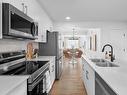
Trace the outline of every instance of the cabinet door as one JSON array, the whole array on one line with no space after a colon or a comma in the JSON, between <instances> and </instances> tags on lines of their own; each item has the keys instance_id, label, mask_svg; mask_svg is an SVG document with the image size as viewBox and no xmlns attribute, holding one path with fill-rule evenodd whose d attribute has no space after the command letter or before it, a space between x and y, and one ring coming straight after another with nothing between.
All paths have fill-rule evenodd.
<instances>
[{"instance_id":1,"label":"cabinet door","mask_svg":"<svg viewBox=\"0 0 127 95\"><path fill-rule=\"evenodd\" d=\"M24 12L24 11L27 11L25 10L25 6L26 4L25 3L26 3L25 0L2 0L2 2L4 2L4 3L8 3L14 6L15 7L20 10L19 10ZM23 5L23 4L25 4ZM23 7L24 6L24 7Z\"/></svg>"},{"instance_id":2,"label":"cabinet door","mask_svg":"<svg viewBox=\"0 0 127 95\"><path fill-rule=\"evenodd\" d=\"M86 59L82 58L82 64L83 62L82 66L83 74L83 79L85 87L87 87L86 84L87 86L87 82L86 73L87 65L85 60Z\"/></svg>"},{"instance_id":3,"label":"cabinet door","mask_svg":"<svg viewBox=\"0 0 127 95\"><path fill-rule=\"evenodd\" d=\"M89 75L88 68L89 68L88 65L84 59L84 84L88 94L89 95L88 91L89 93L89 87L88 89L89 85L89 78L88 73Z\"/></svg>"},{"instance_id":4,"label":"cabinet door","mask_svg":"<svg viewBox=\"0 0 127 95\"><path fill-rule=\"evenodd\" d=\"M84 84L87 91L87 94L90 95L95 95L95 72L94 71L89 65L85 59L83 59L83 65L84 63L83 67L84 65L83 69L83 73L84 71L83 76Z\"/></svg>"},{"instance_id":5,"label":"cabinet door","mask_svg":"<svg viewBox=\"0 0 127 95\"><path fill-rule=\"evenodd\" d=\"M23 11L23 7L22 3L24 3L24 1L22 0L9 0L11 5L12 5L17 8L21 11Z\"/></svg>"},{"instance_id":6,"label":"cabinet door","mask_svg":"<svg viewBox=\"0 0 127 95\"><path fill-rule=\"evenodd\" d=\"M42 28L44 29L40 29L43 30L41 34L42 38L41 37L41 42L46 43L47 41L47 35L46 30L49 30L45 28Z\"/></svg>"},{"instance_id":7,"label":"cabinet door","mask_svg":"<svg viewBox=\"0 0 127 95\"><path fill-rule=\"evenodd\" d=\"M25 81L21 84L8 93L7 95L27 95L27 80Z\"/></svg>"},{"instance_id":8,"label":"cabinet door","mask_svg":"<svg viewBox=\"0 0 127 95\"><path fill-rule=\"evenodd\" d=\"M0 0L4 3L10 3L10 0Z\"/></svg>"},{"instance_id":9,"label":"cabinet door","mask_svg":"<svg viewBox=\"0 0 127 95\"><path fill-rule=\"evenodd\" d=\"M50 65L50 70L51 82L51 87L53 85L55 78L55 60L54 62L55 58L54 57L51 61L50 59L51 64Z\"/></svg>"},{"instance_id":10,"label":"cabinet door","mask_svg":"<svg viewBox=\"0 0 127 95\"><path fill-rule=\"evenodd\" d=\"M25 5L26 7L27 5L27 15L33 18L34 20L37 15L39 16L39 12L38 14L39 8L38 9L39 5L38 7L36 0L26 0L24 1Z\"/></svg>"},{"instance_id":11,"label":"cabinet door","mask_svg":"<svg viewBox=\"0 0 127 95\"><path fill-rule=\"evenodd\" d=\"M93 69L88 65L87 64L86 76L88 85L87 86L88 90L87 91L88 95L95 95L95 73Z\"/></svg>"},{"instance_id":12,"label":"cabinet door","mask_svg":"<svg viewBox=\"0 0 127 95\"><path fill-rule=\"evenodd\" d=\"M52 61L53 65L52 69L53 67L53 72L52 70L53 74L53 84L55 80L55 68L56 70L55 65L55 56Z\"/></svg>"},{"instance_id":13,"label":"cabinet door","mask_svg":"<svg viewBox=\"0 0 127 95\"><path fill-rule=\"evenodd\" d=\"M52 86L55 80L55 58L52 58L51 63L52 64L51 69L51 75L52 73L51 77L52 75Z\"/></svg>"},{"instance_id":14,"label":"cabinet door","mask_svg":"<svg viewBox=\"0 0 127 95\"><path fill-rule=\"evenodd\" d=\"M55 68L54 64L52 64L51 69L51 85L53 85L55 79L54 74L55 69L54 66Z\"/></svg>"},{"instance_id":15,"label":"cabinet door","mask_svg":"<svg viewBox=\"0 0 127 95\"><path fill-rule=\"evenodd\" d=\"M82 77L84 85L85 85L85 65L84 67L85 63L85 62L83 58L82 59Z\"/></svg>"},{"instance_id":16,"label":"cabinet door","mask_svg":"<svg viewBox=\"0 0 127 95\"><path fill-rule=\"evenodd\" d=\"M50 28L46 26L48 26L47 21L44 20L48 17L46 17L42 8L38 2L37 0L26 0L25 3L27 7L27 15L33 18L35 22L38 22L38 36L36 40L34 41L39 42L44 42L45 43L47 41L46 38L47 40L46 35L46 30L50 30L47 28Z\"/></svg>"}]
</instances>

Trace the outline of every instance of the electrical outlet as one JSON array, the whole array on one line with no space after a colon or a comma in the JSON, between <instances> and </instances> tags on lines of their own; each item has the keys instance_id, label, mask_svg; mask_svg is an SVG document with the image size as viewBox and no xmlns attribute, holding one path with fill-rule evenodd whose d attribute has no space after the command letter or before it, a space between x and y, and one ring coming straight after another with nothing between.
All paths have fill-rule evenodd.
<instances>
[{"instance_id":1,"label":"electrical outlet","mask_svg":"<svg viewBox=\"0 0 127 95\"><path fill-rule=\"evenodd\" d=\"M126 34L124 32L123 37L126 37Z\"/></svg>"},{"instance_id":2,"label":"electrical outlet","mask_svg":"<svg viewBox=\"0 0 127 95\"><path fill-rule=\"evenodd\" d=\"M123 51L126 52L126 49L124 47Z\"/></svg>"}]
</instances>

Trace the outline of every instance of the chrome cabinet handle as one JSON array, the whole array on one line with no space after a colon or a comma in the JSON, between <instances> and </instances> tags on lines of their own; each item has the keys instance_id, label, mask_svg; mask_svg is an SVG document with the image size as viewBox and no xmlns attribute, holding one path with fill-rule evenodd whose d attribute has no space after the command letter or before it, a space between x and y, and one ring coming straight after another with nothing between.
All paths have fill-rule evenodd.
<instances>
[{"instance_id":1,"label":"chrome cabinet handle","mask_svg":"<svg viewBox=\"0 0 127 95\"><path fill-rule=\"evenodd\" d=\"M86 70L86 79L89 80L88 74L90 73Z\"/></svg>"},{"instance_id":2,"label":"chrome cabinet handle","mask_svg":"<svg viewBox=\"0 0 127 95\"><path fill-rule=\"evenodd\" d=\"M23 9L22 10L24 14L25 11L25 4L23 2L22 5Z\"/></svg>"},{"instance_id":3,"label":"chrome cabinet handle","mask_svg":"<svg viewBox=\"0 0 127 95\"><path fill-rule=\"evenodd\" d=\"M82 70L84 71L84 63L82 66Z\"/></svg>"},{"instance_id":4,"label":"chrome cabinet handle","mask_svg":"<svg viewBox=\"0 0 127 95\"><path fill-rule=\"evenodd\" d=\"M52 73L54 70L54 64L52 67Z\"/></svg>"},{"instance_id":5,"label":"chrome cabinet handle","mask_svg":"<svg viewBox=\"0 0 127 95\"><path fill-rule=\"evenodd\" d=\"M25 12L27 15L28 10L28 6L25 6L25 10L26 8Z\"/></svg>"}]
</instances>

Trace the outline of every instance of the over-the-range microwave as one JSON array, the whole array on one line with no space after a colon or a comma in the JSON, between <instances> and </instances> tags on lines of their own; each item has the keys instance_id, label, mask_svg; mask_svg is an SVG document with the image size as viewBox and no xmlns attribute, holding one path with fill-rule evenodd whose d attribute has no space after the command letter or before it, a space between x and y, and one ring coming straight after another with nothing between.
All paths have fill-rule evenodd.
<instances>
[{"instance_id":1,"label":"over-the-range microwave","mask_svg":"<svg viewBox=\"0 0 127 95\"><path fill-rule=\"evenodd\" d=\"M35 38L38 34L38 24L37 22L33 22L35 21L30 17L15 7L8 3L2 3L2 35L3 37L12 38L16 38L31 39L35 39Z\"/></svg>"}]
</instances>

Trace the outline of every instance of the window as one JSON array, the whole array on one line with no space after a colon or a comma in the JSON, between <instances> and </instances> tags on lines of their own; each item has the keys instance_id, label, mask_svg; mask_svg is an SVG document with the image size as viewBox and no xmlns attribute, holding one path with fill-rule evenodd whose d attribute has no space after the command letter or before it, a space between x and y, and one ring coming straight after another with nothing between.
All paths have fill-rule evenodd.
<instances>
[{"instance_id":1,"label":"window","mask_svg":"<svg viewBox=\"0 0 127 95\"><path fill-rule=\"evenodd\" d=\"M67 48L71 48L69 49L74 48L79 48L79 40L67 40Z\"/></svg>"}]
</instances>

